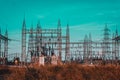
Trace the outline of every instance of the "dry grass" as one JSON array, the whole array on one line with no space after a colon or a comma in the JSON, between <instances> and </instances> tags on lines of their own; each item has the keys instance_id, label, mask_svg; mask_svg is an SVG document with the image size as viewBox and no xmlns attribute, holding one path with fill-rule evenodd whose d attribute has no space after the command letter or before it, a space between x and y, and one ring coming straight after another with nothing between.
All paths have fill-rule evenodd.
<instances>
[{"instance_id":1,"label":"dry grass","mask_svg":"<svg viewBox=\"0 0 120 80\"><path fill-rule=\"evenodd\" d=\"M0 78L0 80L120 80L120 66L109 65L103 66L90 66L84 65L86 66L75 64L69 64L65 65L51 66L49 66L51 65L38 67L37 66L33 67L20 68L18 67L0 67L0 76L3 76L1 77Z\"/></svg>"}]
</instances>

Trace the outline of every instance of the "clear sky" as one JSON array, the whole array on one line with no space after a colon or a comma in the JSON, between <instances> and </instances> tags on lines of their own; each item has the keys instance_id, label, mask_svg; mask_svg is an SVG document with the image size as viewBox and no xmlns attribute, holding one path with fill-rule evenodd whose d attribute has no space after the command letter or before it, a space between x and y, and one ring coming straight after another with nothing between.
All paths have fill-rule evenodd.
<instances>
[{"instance_id":1,"label":"clear sky","mask_svg":"<svg viewBox=\"0 0 120 80\"><path fill-rule=\"evenodd\" d=\"M28 28L32 25L30 24L33 23L35 29L38 20L40 20L40 21L42 28L56 28L57 26L57 22L59 18L61 19L61 23L63 30L64 31L65 31L66 25L68 22L70 26L70 35L71 41L74 41L83 40L83 39L86 33L87 34L91 33L93 40L101 40L103 36L103 29L106 23L108 24L108 28L111 30L111 34L115 31L116 27L115 28L116 24L120 33L120 0L0 0L0 25L2 29L2 31L3 35L7 27L9 35L9 38L17 40L19 40L18 42L14 41L11 41L9 44L9 53L17 52L20 53L21 51L21 29L24 16L24 12L25 13L27 29Z\"/></svg>"}]
</instances>

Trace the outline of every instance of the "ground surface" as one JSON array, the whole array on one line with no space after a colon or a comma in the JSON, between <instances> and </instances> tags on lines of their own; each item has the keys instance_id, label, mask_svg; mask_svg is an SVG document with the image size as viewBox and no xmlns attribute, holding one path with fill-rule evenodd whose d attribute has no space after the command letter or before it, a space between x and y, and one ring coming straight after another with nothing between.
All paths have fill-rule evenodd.
<instances>
[{"instance_id":1,"label":"ground surface","mask_svg":"<svg viewBox=\"0 0 120 80\"><path fill-rule=\"evenodd\" d=\"M111 65L101 66L85 65L71 64L66 64L68 65L51 66L45 66L37 67L39 66L27 67L20 67L10 66L12 67L4 66L0 66L0 80L120 80L120 66Z\"/></svg>"}]
</instances>

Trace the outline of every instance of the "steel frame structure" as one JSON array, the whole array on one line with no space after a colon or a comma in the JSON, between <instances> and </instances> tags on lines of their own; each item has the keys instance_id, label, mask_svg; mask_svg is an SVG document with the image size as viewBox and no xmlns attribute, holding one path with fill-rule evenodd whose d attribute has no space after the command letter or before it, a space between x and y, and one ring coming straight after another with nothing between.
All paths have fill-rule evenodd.
<instances>
[{"instance_id":1,"label":"steel frame structure","mask_svg":"<svg viewBox=\"0 0 120 80\"><path fill-rule=\"evenodd\" d=\"M32 27L34 26L32 24L30 29L27 29L26 27L26 23L24 18L22 28L22 50L21 61L26 62L28 54L30 53L31 55L31 60L33 56L37 58L39 55L44 54L46 56L51 56L53 52L54 53L58 53L56 54L58 55L60 60L64 57L66 61L69 61L74 58L75 60L78 59L86 61L88 61L92 62L92 59L97 58L95 59L110 60L119 59L119 41L114 38L116 37L117 38L118 34L117 29L114 37L114 34L112 38L110 38L110 31L107 26L107 23L105 26L103 34L103 40L99 41L93 41L92 38L91 34L87 35L86 34L83 42L70 42L70 35L69 26L67 23L66 34L67 35L63 35L62 32L61 23L59 19L58 22L57 29L42 29L39 21L38 21L36 30ZM29 36L26 35L28 34ZM28 41L28 46L27 44ZM113 37L114 39L112 39Z\"/></svg>"},{"instance_id":2,"label":"steel frame structure","mask_svg":"<svg viewBox=\"0 0 120 80\"><path fill-rule=\"evenodd\" d=\"M70 60L70 51L69 47L70 49L69 45L70 41L69 26L68 24L66 30L66 35L63 35L62 32L61 23L59 19L58 22L57 29L42 29L40 25L40 23L38 20L37 27L36 29L33 29L33 25L31 25L31 29L27 29L26 27L26 23L24 18L23 22L22 29L22 51L21 60L22 62L26 62L28 60L26 60L28 56L28 52L29 53L31 54L31 58L34 57L36 57L36 59L39 55L44 54L46 56L51 56L53 52L54 53L58 53L56 54L58 55L60 60L62 59L62 51L64 47L65 54L63 55L67 56L65 58L66 60ZM27 42L26 42L28 39L28 50L27 47ZM28 37L27 38L27 33L30 36Z\"/></svg>"}]
</instances>

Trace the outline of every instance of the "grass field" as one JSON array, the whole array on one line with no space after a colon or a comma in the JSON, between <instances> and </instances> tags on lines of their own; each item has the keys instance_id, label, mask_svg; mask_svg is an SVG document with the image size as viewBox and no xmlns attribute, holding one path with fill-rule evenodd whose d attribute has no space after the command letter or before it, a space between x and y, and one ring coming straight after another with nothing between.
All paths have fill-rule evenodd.
<instances>
[{"instance_id":1,"label":"grass field","mask_svg":"<svg viewBox=\"0 0 120 80\"><path fill-rule=\"evenodd\" d=\"M49 66L45 66L37 67L39 66L29 67L14 67L0 66L0 80L120 80L120 66L111 65L99 66L90 66L86 65L72 64L68 64L66 65L61 65L53 66L47 65Z\"/></svg>"}]
</instances>

